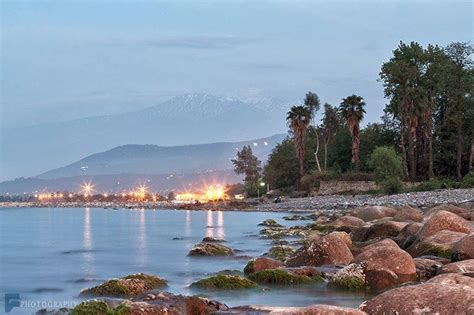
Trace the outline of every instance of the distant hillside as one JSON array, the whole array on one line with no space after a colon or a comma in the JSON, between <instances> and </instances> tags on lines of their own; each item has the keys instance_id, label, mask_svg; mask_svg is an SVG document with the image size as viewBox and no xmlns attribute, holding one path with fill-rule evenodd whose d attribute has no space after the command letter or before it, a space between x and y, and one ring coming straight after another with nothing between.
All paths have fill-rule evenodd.
<instances>
[{"instance_id":1,"label":"distant hillside","mask_svg":"<svg viewBox=\"0 0 474 315\"><path fill-rule=\"evenodd\" d=\"M271 137L239 142L229 142L181 146L131 145L120 146L107 151L91 155L76 162L60 168L54 169L34 177L0 183L0 193L15 193L32 192L46 190L73 190L86 180L92 180L100 185L101 189L109 191L119 191L133 187L142 182L150 183L156 190L182 189L186 185L192 185L200 182L216 180L233 183L240 179L233 173L231 159L235 158L236 152L246 145L250 145L255 155L265 162L273 148L287 136L283 134L278 134Z\"/></svg>"},{"instance_id":2,"label":"distant hillside","mask_svg":"<svg viewBox=\"0 0 474 315\"><path fill-rule=\"evenodd\" d=\"M129 143L140 144L154 144L163 146L236 141L264 137L270 134L286 132L284 116L289 104L282 104L271 100L245 101L203 94L188 94L175 97L167 101L143 110L113 115L85 118L67 122L51 123L21 128L7 128L1 130L0 179L5 179L22 176L32 176L50 169L76 161L81 157Z\"/></svg>"}]
</instances>

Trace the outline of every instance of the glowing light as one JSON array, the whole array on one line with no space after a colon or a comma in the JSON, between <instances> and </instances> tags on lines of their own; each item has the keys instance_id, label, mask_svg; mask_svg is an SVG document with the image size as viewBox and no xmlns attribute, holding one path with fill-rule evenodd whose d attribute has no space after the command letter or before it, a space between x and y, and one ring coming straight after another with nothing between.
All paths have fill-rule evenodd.
<instances>
[{"instance_id":1,"label":"glowing light","mask_svg":"<svg viewBox=\"0 0 474 315\"><path fill-rule=\"evenodd\" d=\"M73 196L73 194L71 192L68 196L70 197L68 198L72 198Z\"/></svg>"},{"instance_id":2,"label":"glowing light","mask_svg":"<svg viewBox=\"0 0 474 315\"><path fill-rule=\"evenodd\" d=\"M264 187L265 185L264 181L263 183L262 181L260 184L261 187Z\"/></svg>"},{"instance_id":3,"label":"glowing light","mask_svg":"<svg viewBox=\"0 0 474 315\"><path fill-rule=\"evenodd\" d=\"M224 199L226 195L225 192L224 188L220 185L215 185L217 186L209 186L206 191L205 196L207 200L215 200Z\"/></svg>"},{"instance_id":4,"label":"glowing light","mask_svg":"<svg viewBox=\"0 0 474 315\"><path fill-rule=\"evenodd\" d=\"M82 191L85 197L90 196L93 191L95 186L90 182L86 183L85 182L82 186L81 184Z\"/></svg>"},{"instance_id":5,"label":"glowing light","mask_svg":"<svg viewBox=\"0 0 474 315\"><path fill-rule=\"evenodd\" d=\"M109 194L105 193L104 192L103 197L107 198L109 196L107 195Z\"/></svg>"}]
</instances>

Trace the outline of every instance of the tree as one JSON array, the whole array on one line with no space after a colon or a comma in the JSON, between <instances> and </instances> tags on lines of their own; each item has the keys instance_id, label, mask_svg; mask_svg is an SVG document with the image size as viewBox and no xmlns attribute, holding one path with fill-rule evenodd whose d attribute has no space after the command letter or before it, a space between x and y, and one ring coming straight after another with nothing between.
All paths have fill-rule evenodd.
<instances>
[{"instance_id":1,"label":"tree","mask_svg":"<svg viewBox=\"0 0 474 315\"><path fill-rule=\"evenodd\" d=\"M360 129L359 125L365 113L364 107L365 103L362 97L354 94L343 99L340 105L339 110L341 116L345 119L347 127L351 136L352 142L352 163L354 163L356 173L359 172L359 165L360 163L359 158L360 136L359 138Z\"/></svg>"},{"instance_id":2,"label":"tree","mask_svg":"<svg viewBox=\"0 0 474 315\"><path fill-rule=\"evenodd\" d=\"M237 158L232 160L234 166L234 170L236 174L244 174L244 179L245 187L247 192L252 191L257 185L259 180L260 180L262 168L261 167L261 161L254 155L250 146L244 146L241 151L237 151Z\"/></svg>"},{"instance_id":3,"label":"tree","mask_svg":"<svg viewBox=\"0 0 474 315\"><path fill-rule=\"evenodd\" d=\"M317 94L310 91L305 95L304 105L308 108L308 109L310 113L311 118L310 118L313 123L315 131L316 131L316 149L314 154L317 167L319 172L321 172L321 168L319 160L319 151L320 143L317 124L315 122L315 117L320 108L320 100Z\"/></svg>"},{"instance_id":4,"label":"tree","mask_svg":"<svg viewBox=\"0 0 474 315\"><path fill-rule=\"evenodd\" d=\"M329 144L331 140L335 137L337 131L340 124L340 119L338 115L337 108L334 107L327 103L324 103L324 115L322 121L322 134L324 149L324 171L327 172L328 148Z\"/></svg>"},{"instance_id":5,"label":"tree","mask_svg":"<svg viewBox=\"0 0 474 315\"><path fill-rule=\"evenodd\" d=\"M394 147L383 146L381 147L377 147L373 152L370 157L370 167L374 170L376 183L381 186L385 193L397 193L401 188L401 182L400 178L402 174L402 161L401 159L393 148Z\"/></svg>"},{"instance_id":6,"label":"tree","mask_svg":"<svg viewBox=\"0 0 474 315\"><path fill-rule=\"evenodd\" d=\"M273 149L264 168L264 175L265 181L271 185L271 187L278 189L293 186L297 181L299 177L299 164L295 150L295 146L292 139L286 138Z\"/></svg>"},{"instance_id":7,"label":"tree","mask_svg":"<svg viewBox=\"0 0 474 315\"><path fill-rule=\"evenodd\" d=\"M305 145L307 132L311 119L311 114L310 110L307 106L299 105L294 105L287 114L287 122L290 128L292 133L297 156L299 163L299 172L301 179L304 175L305 171L304 165L305 149Z\"/></svg>"}]
</instances>

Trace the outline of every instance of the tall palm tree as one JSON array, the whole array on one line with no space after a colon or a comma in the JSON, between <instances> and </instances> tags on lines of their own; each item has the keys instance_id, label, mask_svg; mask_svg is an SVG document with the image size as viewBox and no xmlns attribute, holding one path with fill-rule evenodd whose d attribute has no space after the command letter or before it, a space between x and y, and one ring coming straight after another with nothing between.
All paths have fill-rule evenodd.
<instances>
[{"instance_id":1,"label":"tall palm tree","mask_svg":"<svg viewBox=\"0 0 474 315\"><path fill-rule=\"evenodd\" d=\"M321 172L321 168L318 155L319 153L320 142L319 137L319 129L316 123L315 122L315 117L320 108L320 100L317 94L310 91L305 95L304 105L308 108L311 116L311 121L313 125L315 133L316 139L316 149L314 154L317 168L319 172Z\"/></svg>"},{"instance_id":2,"label":"tall palm tree","mask_svg":"<svg viewBox=\"0 0 474 315\"><path fill-rule=\"evenodd\" d=\"M350 133L352 140L352 161L355 165L355 171L359 173L359 153L360 139L359 135L360 131L359 124L363 117L365 113L366 113L364 109L365 103L362 97L354 94L343 99L339 107L339 111L346 122L347 127Z\"/></svg>"},{"instance_id":3,"label":"tall palm tree","mask_svg":"<svg viewBox=\"0 0 474 315\"><path fill-rule=\"evenodd\" d=\"M297 155L299 162L299 166L300 176L303 177L304 175L304 167L305 145L306 138L307 132L308 127L311 121L311 113L307 106L300 105L296 105L291 107L290 111L287 114L287 122L293 134L294 142Z\"/></svg>"}]
</instances>

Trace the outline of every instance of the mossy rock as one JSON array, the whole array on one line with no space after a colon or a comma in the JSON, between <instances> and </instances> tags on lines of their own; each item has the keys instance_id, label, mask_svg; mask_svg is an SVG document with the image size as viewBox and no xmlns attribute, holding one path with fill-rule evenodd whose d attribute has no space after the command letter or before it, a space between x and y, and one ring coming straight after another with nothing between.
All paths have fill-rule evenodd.
<instances>
[{"instance_id":1,"label":"mossy rock","mask_svg":"<svg viewBox=\"0 0 474 315\"><path fill-rule=\"evenodd\" d=\"M188 255L189 256L233 256L235 255L234 251L230 248L221 244L217 243L209 243L203 242L196 244L190 251Z\"/></svg>"},{"instance_id":2,"label":"mossy rock","mask_svg":"<svg viewBox=\"0 0 474 315\"><path fill-rule=\"evenodd\" d=\"M73 308L70 314L73 315L127 315L131 314L130 308L125 304L120 304L113 309L109 309L108 305L103 301L95 300L86 301L79 304Z\"/></svg>"},{"instance_id":3,"label":"mossy rock","mask_svg":"<svg viewBox=\"0 0 474 315\"><path fill-rule=\"evenodd\" d=\"M122 279L137 279L141 280L145 282L151 287L154 289L159 288L161 288L167 286L167 281L155 276L142 273L137 273L139 274L134 274L123 277Z\"/></svg>"},{"instance_id":4,"label":"mossy rock","mask_svg":"<svg viewBox=\"0 0 474 315\"><path fill-rule=\"evenodd\" d=\"M204 279L200 280L191 284L191 287L212 290L234 290L254 288L258 285L256 283L248 279L239 276L225 275L217 275Z\"/></svg>"},{"instance_id":5,"label":"mossy rock","mask_svg":"<svg viewBox=\"0 0 474 315\"><path fill-rule=\"evenodd\" d=\"M346 277L334 278L328 285L332 287L335 287L344 289L352 291L357 291L364 290L365 288L365 282L363 279L353 276L355 277Z\"/></svg>"},{"instance_id":6,"label":"mossy rock","mask_svg":"<svg viewBox=\"0 0 474 315\"><path fill-rule=\"evenodd\" d=\"M253 260L250 260L244 268L244 274L250 274L254 272L255 272L255 260L251 259Z\"/></svg>"},{"instance_id":7,"label":"mossy rock","mask_svg":"<svg viewBox=\"0 0 474 315\"><path fill-rule=\"evenodd\" d=\"M277 246L272 246L268 253L268 256L276 259L283 262L284 261L296 251L291 247L286 245L275 245Z\"/></svg>"},{"instance_id":8,"label":"mossy rock","mask_svg":"<svg viewBox=\"0 0 474 315\"><path fill-rule=\"evenodd\" d=\"M274 227L282 227L284 226L280 224L275 221L276 220L270 219L266 219L268 220L265 220L259 224L258 224L259 226Z\"/></svg>"},{"instance_id":9,"label":"mossy rock","mask_svg":"<svg viewBox=\"0 0 474 315\"><path fill-rule=\"evenodd\" d=\"M72 315L88 315L92 314L99 315L107 315L107 314L109 310L108 306L105 302L101 301L94 300L92 301L86 301L79 304L72 309L71 314Z\"/></svg>"},{"instance_id":10,"label":"mossy rock","mask_svg":"<svg viewBox=\"0 0 474 315\"><path fill-rule=\"evenodd\" d=\"M292 274L285 270L281 269L272 269L270 270L265 270L253 273L248 276L249 279L257 283L262 284L286 285L307 284L318 282L322 280L320 276L312 277L297 275Z\"/></svg>"},{"instance_id":11,"label":"mossy rock","mask_svg":"<svg viewBox=\"0 0 474 315\"><path fill-rule=\"evenodd\" d=\"M453 254L452 255L452 250L448 247L441 245L433 245L427 250L422 254L425 255L432 255L444 258L451 259Z\"/></svg>"},{"instance_id":12,"label":"mossy rock","mask_svg":"<svg viewBox=\"0 0 474 315\"><path fill-rule=\"evenodd\" d=\"M309 229L318 231L324 234L329 234L329 233L334 231L336 229L332 226L328 225L324 225L317 223L310 223L312 224L308 224L307 226Z\"/></svg>"},{"instance_id":13,"label":"mossy rock","mask_svg":"<svg viewBox=\"0 0 474 315\"><path fill-rule=\"evenodd\" d=\"M166 281L158 277L141 273L137 274L129 275L119 279L115 279L107 281L97 286L82 291L80 295L83 296L93 296L116 297L132 297L141 294L146 291L159 288L166 286Z\"/></svg>"}]
</instances>

